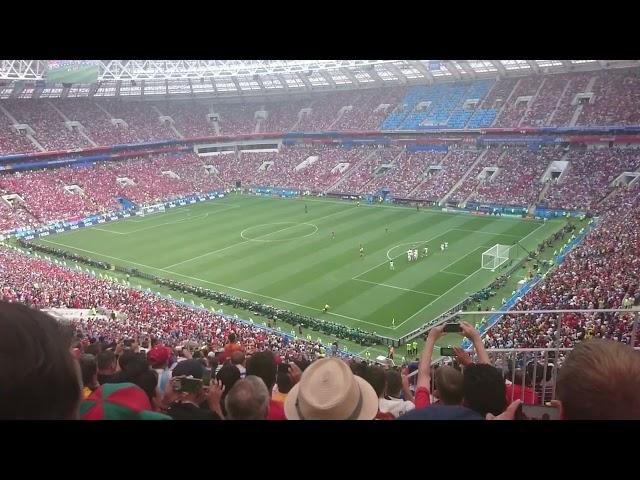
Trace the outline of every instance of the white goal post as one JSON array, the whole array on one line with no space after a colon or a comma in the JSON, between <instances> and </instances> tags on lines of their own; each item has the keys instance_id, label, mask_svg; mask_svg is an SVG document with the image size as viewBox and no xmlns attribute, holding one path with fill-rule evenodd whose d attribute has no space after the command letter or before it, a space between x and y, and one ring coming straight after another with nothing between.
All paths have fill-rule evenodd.
<instances>
[{"instance_id":1,"label":"white goal post","mask_svg":"<svg viewBox=\"0 0 640 480\"><path fill-rule=\"evenodd\" d=\"M481 267L484 269L494 270L509 260L510 256L510 251L513 246L507 245L497 244L482 253L482 263Z\"/></svg>"}]
</instances>

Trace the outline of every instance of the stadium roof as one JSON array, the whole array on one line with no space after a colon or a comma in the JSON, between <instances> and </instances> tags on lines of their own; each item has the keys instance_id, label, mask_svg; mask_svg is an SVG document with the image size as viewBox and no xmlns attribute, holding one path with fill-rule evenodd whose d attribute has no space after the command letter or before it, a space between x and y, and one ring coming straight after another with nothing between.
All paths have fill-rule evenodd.
<instances>
[{"instance_id":1,"label":"stadium roof","mask_svg":"<svg viewBox=\"0 0 640 480\"><path fill-rule=\"evenodd\" d=\"M4 87L0 87L0 98L112 96L182 96L186 95L229 96L340 90L411 84L428 84L440 82L564 72L640 66L639 60L92 60L79 61L19 60L0 60L0 81L4 81ZM93 70L94 77L73 77L72 72L88 68ZM66 69L66 75L54 76L51 72ZM32 88L24 88L30 81L36 81Z\"/></svg>"}]
</instances>

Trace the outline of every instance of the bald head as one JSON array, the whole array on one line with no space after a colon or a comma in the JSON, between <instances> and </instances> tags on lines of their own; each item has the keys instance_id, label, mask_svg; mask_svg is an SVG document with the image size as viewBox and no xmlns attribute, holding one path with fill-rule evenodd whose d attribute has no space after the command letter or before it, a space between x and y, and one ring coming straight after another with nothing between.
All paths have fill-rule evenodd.
<instances>
[{"instance_id":1,"label":"bald head","mask_svg":"<svg viewBox=\"0 0 640 480\"><path fill-rule=\"evenodd\" d=\"M263 380L257 376L249 375L244 379L237 381L226 397L225 402L225 408L227 412L228 419L235 420L262 420L267 417L270 397L269 392Z\"/></svg>"}]
</instances>

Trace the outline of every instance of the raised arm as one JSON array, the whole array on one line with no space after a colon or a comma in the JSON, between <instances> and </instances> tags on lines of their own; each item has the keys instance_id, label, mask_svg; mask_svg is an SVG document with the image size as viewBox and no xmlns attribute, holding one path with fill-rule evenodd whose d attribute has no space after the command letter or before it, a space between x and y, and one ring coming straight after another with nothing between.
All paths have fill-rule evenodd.
<instances>
[{"instance_id":1,"label":"raised arm","mask_svg":"<svg viewBox=\"0 0 640 480\"><path fill-rule=\"evenodd\" d=\"M460 323L462 330L463 335L471 341L473 345L478 356L478 363L483 364L491 364L491 362L482 341L480 333L469 323L464 321Z\"/></svg>"},{"instance_id":2,"label":"raised arm","mask_svg":"<svg viewBox=\"0 0 640 480\"><path fill-rule=\"evenodd\" d=\"M443 326L441 325L432 328L429 332L425 345L425 347L422 353L419 365L417 383L417 387L424 387L428 389L430 385L431 363L433 350L437 340L442 334L443 330Z\"/></svg>"}]
</instances>

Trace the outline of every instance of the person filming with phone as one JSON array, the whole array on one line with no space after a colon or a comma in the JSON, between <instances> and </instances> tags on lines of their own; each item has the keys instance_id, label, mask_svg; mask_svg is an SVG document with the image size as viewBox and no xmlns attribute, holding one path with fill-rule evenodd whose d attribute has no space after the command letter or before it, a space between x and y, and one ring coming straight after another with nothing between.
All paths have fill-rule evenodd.
<instances>
[{"instance_id":1,"label":"person filming with phone","mask_svg":"<svg viewBox=\"0 0 640 480\"><path fill-rule=\"evenodd\" d=\"M485 349L479 332L466 322L462 322L435 326L429 332L419 365L415 398L416 409L399 418L409 420L413 419L432 420L484 420L486 413L501 414L506 406L505 386L500 372L490 364L490 359ZM469 339L473 343L478 357L478 363L473 363L469 355L460 355L458 349L441 348L441 356L455 356L464 367L462 382L443 366L445 375L438 375L434 391L442 390L438 395L441 404L431 405L431 361L436 342L444 333L456 333Z\"/></svg>"},{"instance_id":2,"label":"person filming with phone","mask_svg":"<svg viewBox=\"0 0 640 480\"><path fill-rule=\"evenodd\" d=\"M167 414L175 420L219 420L224 419L220 404L220 400L224 391L224 387L220 381L211 378L211 371L205 368L201 362L195 359L188 359L179 363L173 370L173 375L164 392L163 402Z\"/></svg>"}]
</instances>

